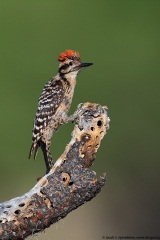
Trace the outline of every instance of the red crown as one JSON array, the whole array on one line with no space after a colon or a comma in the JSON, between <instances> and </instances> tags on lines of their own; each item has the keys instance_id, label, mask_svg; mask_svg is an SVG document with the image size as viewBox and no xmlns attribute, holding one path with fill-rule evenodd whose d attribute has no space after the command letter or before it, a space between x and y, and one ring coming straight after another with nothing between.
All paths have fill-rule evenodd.
<instances>
[{"instance_id":1,"label":"red crown","mask_svg":"<svg viewBox=\"0 0 160 240\"><path fill-rule=\"evenodd\" d=\"M66 51L61 53L58 58L59 61L64 61L68 58L69 59L75 58L73 57L80 58L80 54L77 52L73 50L66 50Z\"/></svg>"}]
</instances>

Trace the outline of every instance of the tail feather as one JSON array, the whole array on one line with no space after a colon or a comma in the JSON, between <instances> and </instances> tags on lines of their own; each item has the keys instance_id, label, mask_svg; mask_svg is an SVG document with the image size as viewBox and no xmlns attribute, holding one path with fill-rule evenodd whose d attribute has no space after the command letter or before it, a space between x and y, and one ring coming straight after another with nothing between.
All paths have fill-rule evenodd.
<instances>
[{"instance_id":1,"label":"tail feather","mask_svg":"<svg viewBox=\"0 0 160 240\"><path fill-rule=\"evenodd\" d=\"M40 145L44 156L46 167L46 174L49 172L52 167L53 160L50 152L50 147L47 147L46 143L42 141L40 141Z\"/></svg>"},{"instance_id":2,"label":"tail feather","mask_svg":"<svg viewBox=\"0 0 160 240\"><path fill-rule=\"evenodd\" d=\"M31 145L28 158L30 159L34 149L34 143L31 144L33 145Z\"/></svg>"},{"instance_id":3,"label":"tail feather","mask_svg":"<svg viewBox=\"0 0 160 240\"><path fill-rule=\"evenodd\" d=\"M39 140L39 141L35 143L33 142L30 149L29 154L29 159L30 159L33 152L34 150L34 158L35 160L38 152L38 148L41 147L44 157L46 168L46 175L49 172L52 167L52 163L53 163L52 157L50 151L50 146L47 146L46 143L41 140Z\"/></svg>"},{"instance_id":4,"label":"tail feather","mask_svg":"<svg viewBox=\"0 0 160 240\"><path fill-rule=\"evenodd\" d=\"M34 156L34 160L35 160L38 152L39 144L37 143L36 147L35 145Z\"/></svg>"},{"instance_id":5,"label":"tail feather","mask_svg":"<svg viewBox=\"0 0 160 240\"><path fill-rule=\"evenodd\" d=\"M30 159L33 152L34 150L34 160L35 160L38 152L39 144L40 143L36 143L36 146L35 143L32 143L29 153L29 159Z\"/></svg>"}]
</instances>

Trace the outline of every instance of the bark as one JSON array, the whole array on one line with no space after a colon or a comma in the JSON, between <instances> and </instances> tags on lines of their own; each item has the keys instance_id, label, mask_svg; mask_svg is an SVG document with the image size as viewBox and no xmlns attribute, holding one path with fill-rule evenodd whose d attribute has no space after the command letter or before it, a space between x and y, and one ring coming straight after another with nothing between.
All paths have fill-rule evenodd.
<instances>
[{"instance_id":1,"label":"bark","mask_svg":"<svg viewBox=\"0 0 160 240\"><path fill-rule=\"evenodd\" d=\"M80 105L79 106L76 112L77 116L71 140L64 152L54 165L50 172L42 178L39 181L30 191L21 196L2 203L0 203L0 239L7 240L13 240L24 239L28 236L37 232L43 231L47 227L65 217L69 213L94 197L100 192L105 183L106 179L105 173L98 181L96 178L96 173L88 169L93 163L95 159L97 151L100 145L101 140L105 134L109 127L109 119L107 115L107 107L103 107L98 104L85 103Z\"/></svg>"}]
</instances>

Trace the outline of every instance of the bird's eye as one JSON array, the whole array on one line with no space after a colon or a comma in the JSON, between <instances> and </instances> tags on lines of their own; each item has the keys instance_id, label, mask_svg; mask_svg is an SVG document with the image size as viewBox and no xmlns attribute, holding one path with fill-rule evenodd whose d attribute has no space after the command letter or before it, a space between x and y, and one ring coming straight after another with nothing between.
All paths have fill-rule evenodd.
<instances>
[{"instance_id":1,"label":"bird's eye","mask_svg":"<svg viewBox=\"0 0 160 240\"><path fill-rule=\"evenodd\" d=\"M70 62L69 65L72 66L73 64L73 62Z\"/></svg>"}]
</instances>

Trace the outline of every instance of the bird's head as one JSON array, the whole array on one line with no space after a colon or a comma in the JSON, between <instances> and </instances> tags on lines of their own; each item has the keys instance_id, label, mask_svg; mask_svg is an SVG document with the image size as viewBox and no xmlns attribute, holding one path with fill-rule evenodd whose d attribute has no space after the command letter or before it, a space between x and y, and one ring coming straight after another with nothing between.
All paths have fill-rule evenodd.
<instances>
[{"instance_id":1,"label":"bird's head","mask_svg":"<svg viewBox=\"0 0 160 240\"><path fill-rule=\"evenodd\" d=\"M94 63L82 63L80 59L80 54L78 52L71 50L65 50L67 51L63 52L60 54L58 59L60 63L59 66L59 72L61 75L65 75L67 74L75 76L77 75L79 71L88 66L90 66Z\"/></svg>"}]
</instances>

